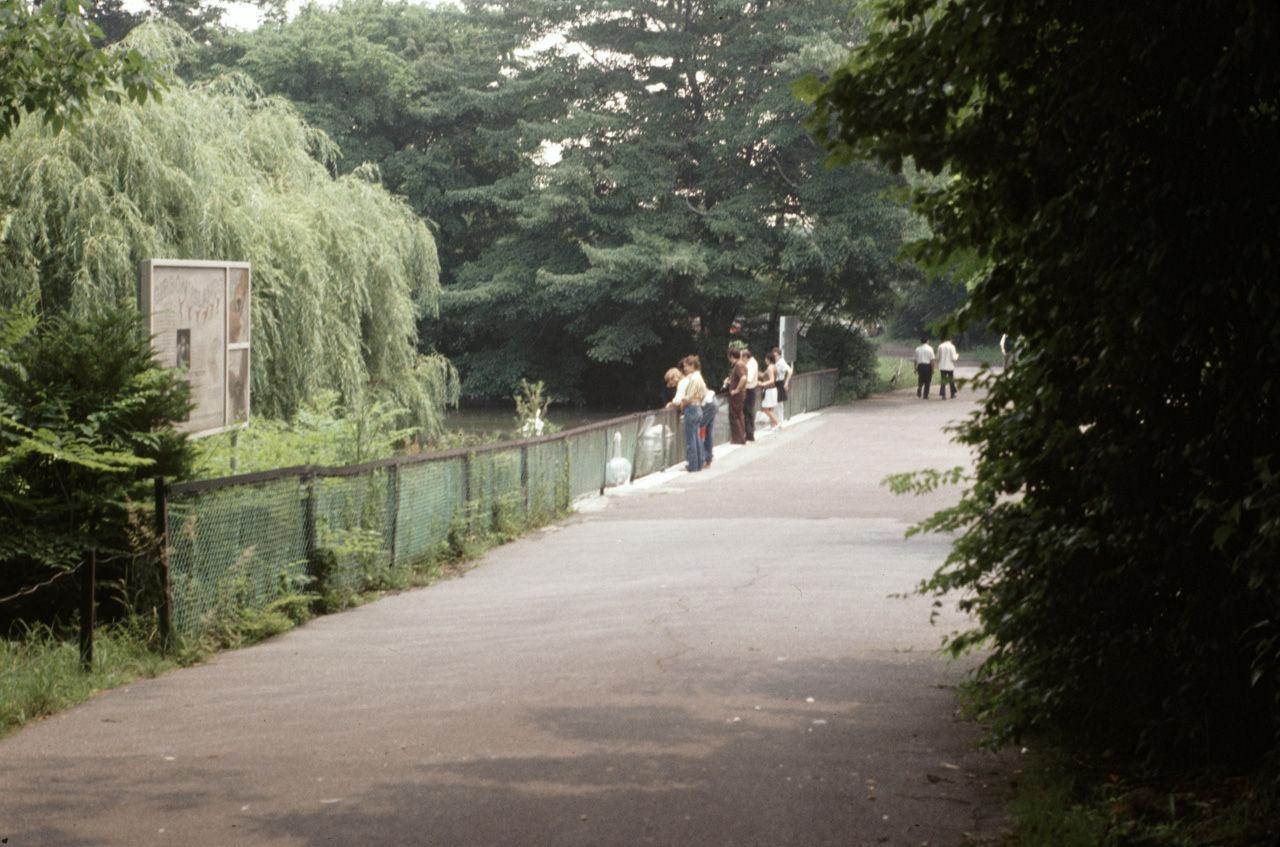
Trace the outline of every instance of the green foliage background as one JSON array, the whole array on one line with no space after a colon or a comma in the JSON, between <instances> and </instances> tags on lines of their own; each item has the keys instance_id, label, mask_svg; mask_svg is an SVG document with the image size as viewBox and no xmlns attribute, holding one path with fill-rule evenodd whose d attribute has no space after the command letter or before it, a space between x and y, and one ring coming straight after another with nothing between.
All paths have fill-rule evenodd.
<instances>
[{"instance_id":1,"label":"green foliage background","mask_svg":"<svg viewBox=\"0 0 1280 847\"><path fill-rule=\"evenodd\" d=\"M33 294L47 312L87 315L136 297L139 262L150 257L250 261L253 269L253 345L252 394L256 413L285 418L325 390L336 390L353 406L376 394L406 410L406 422L428 433L439 428L444 403L456 392L456 376L444 359L418 355L418 323L435 315L438 293L438 263L434 239L410 208L383 190L374 166L335 179L327 168L338 152L329 138L306 124L286 102L265 96L245 77L233 75L190 86L175 84L163 104L105 104L73 134L56 135L28 121L0 145L0 302L12 305ZM135 31L130 43L153 58L171 63L181 42L172 29L154 25Z\"/></svg>"},{"instance_id":2,"label":"green foliage background","mask_svg":"<svg viewBox=\"0 0 1280 847\"><path fill-rule=\"evenodd\" d=\"M137 311L125 309L37 320L28 303L16 310L0 310L0 596L6 597L76 566L90 549L105 561L99 575L103 581L124 581L130 567L120 560L141 552L137 528L130 516L133 506L150 502L154 476L185 477L194 465L194 445L169 425L190 410L189 390L173 371L162 370L154 360ZM75 581L65 580L0 605L0 633L14 620L49 620L69 616L78 589Z\"/></svg>"},{"instance_id":3,"label":"green foliage background","mask_svg":"<svg viewBox=\"0 0 1280 847\"><path fill-rule=\"evenodd\" d=\"M422 325L423 344L456 360L468 396L507 398L524 379L543 382L552 398L642 408L644 383L690 351L719 369L736 322L775 328L779 313L880 318L891 302L894 280L910 272L896 262L897 247L916 222L886 191L905 184L876 164L832 171L799 123L805 108L790 96L789 81L809 71L824 72L864 35L865 15L836 0L792 0L748 7L718 0L572 3L557 0L433 7L365 0L347 0L329 9L309 8L286 25L234 37L189 57L190 73L205 76L233 69L249 73L265 90L290 97L304 116L339 142L346 156L335 164L343 172L366 160L377 162L388 184L431 224L441 243L442 320Z\"/></svg>"},{"instance_id":4,"label":"green foliage background","mask_svg":"<svg viewBox=\"0 0 1280 847\"><path fill-rule=\"evenodd\" d=\"M55 0L33 5L21 0L0 0L0 91L0 140L5 139L29 112L42 112L43 122L55 134L87 117L100 98L112 103L130 101L144 104L150 96L158 97L165 86L161 70L135 49L97 50L92 39L101 31L83 18L79 0Z\"/></svg>"},{"instance_id":5,"label":"green foliage background","mask_svg":"<svg viewBox=\"0 0 1280 847\"><path fill-rule=\"evenodd\" d=\"M888 3L876 33L827 83L812 78L797 89L817 103L813 125L838 163L871 158L952 178L916 188L912 197L933 233L915 252L933 268L961 259L989 264L956 322L983 321L1026 337L1014 368L984 380L989 393L980 413L961 427L957 437L978 449L979 466L960 505L927 521L926 528L962 532L947 563L924 588L957 592L981 623L952 642L954 650L991 646L972 689L997 741L1007 742L1033 726L1054 726L1086 744L1142 754L1156 767L1254 757L1275 747L1280 724L1280 504L1276 376L1280 363L1280 283L1274 258L1280 203L1280 11L1270 2L1034 0Z\"/></svg>"}]
</instances>

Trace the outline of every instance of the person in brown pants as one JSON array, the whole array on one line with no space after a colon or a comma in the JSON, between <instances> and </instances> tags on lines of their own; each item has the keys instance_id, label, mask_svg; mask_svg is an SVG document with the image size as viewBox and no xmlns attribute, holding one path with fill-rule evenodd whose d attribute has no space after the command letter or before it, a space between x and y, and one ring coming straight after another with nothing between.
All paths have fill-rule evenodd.
<instances>
[{"instance_id":1,"label":"person in brown pants","mask_svg":"<svg viewBox=\"0 0 1280 847\"><path fill-rule=\"evenodd\" d=\"M746 444L746 434L744 408L746 399L747 367L741 360L741 352L735 349L729 351L728 355L732 368L731 372L725 383L729 396L729 419L732 444Z\"/></svg>"}]
</instances>

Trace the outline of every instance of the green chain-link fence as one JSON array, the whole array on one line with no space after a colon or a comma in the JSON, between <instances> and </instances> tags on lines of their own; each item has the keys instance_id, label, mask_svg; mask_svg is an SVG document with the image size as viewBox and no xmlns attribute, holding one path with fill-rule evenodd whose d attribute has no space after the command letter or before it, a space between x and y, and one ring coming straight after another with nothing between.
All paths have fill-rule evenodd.
<instances>
[{"instance_id":1,"label":"green chain-link fence","mask_svg":"<svg viewBox=\"0 0 1280 847\"><path fill-rule=\"evenodd\" d=\"M630 464L633 480L685 462L685 448L678 411L666 409L634 414L553 435L481 447L405 456L344 468L303 467L175 485L168 492L168 535L172 626L183 636L199 633L236 608L262 606L318 577L327 587L354 590L379 584L390 569L431 560L449 547L456 534L483 535L547 522L581 496L604 490L609 460L623 458ZM779 406L785 420L834 403L839 374L832 370L793 375L788 400ZM721 401L714 432L716 445L729 442L727 402Z\"/></svg>"}]
</instances>

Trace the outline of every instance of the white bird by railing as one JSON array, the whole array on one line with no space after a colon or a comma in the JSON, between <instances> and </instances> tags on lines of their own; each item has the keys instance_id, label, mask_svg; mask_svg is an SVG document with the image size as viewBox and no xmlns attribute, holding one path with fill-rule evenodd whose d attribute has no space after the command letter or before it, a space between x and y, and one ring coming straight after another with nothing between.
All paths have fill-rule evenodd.
<instances>
[{"instance_id":1,"label":"white bird by railing","mask_svg":"<svg viewBox=\"0 0 1280 847\"><path fill-rule=\"evenodd\" d=\"M621 455L621 447L622 437L620 432L614 432L614 442L613 457L608 462L606 468L606 481L611 486L623 485L629 481L632 470L631 462Z\"/></svg>"}]
</instances>

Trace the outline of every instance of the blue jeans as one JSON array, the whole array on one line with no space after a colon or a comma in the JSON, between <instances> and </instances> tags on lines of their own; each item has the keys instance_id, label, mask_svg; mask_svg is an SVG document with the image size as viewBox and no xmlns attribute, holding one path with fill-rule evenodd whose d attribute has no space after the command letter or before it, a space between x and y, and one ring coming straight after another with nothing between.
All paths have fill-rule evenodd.
<instances>
[{"instance_id":1,"label":"blue jeans","mask_svg":"<svg viewBox=\"0 0 1280 847\"><path fill-rule=\"evenodd\" d=\"M705 434L702 440L702 448L701 459L704 465L713 459L714 434L714 426L719 403L714 401L703 406L703 412L700 427L704 430Z\"/></svg>"},{"instance_id":2,"label":"blue jeans","mask_svg":"<svg viewBox=\"0 0 1280 847\"><path fill-rule=\"evenodd\" d=\"M701 443L699 433L702 417L700 406L687 406L683 413L683 421L687 459L687 470L691 472L702 470Z\"/></svg>"}]
</instances>

